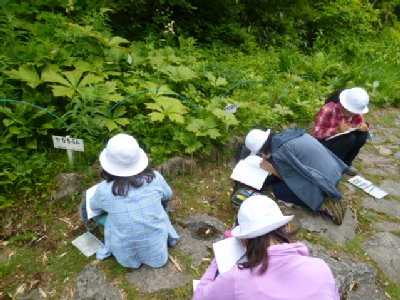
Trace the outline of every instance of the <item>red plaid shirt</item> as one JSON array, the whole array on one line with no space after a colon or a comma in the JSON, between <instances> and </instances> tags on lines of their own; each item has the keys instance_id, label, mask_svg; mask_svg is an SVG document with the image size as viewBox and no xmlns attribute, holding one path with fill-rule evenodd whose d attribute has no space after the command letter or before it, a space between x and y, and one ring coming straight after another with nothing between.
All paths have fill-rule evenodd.
<instances>
[{"instance_id":1,"label":"red plaid shirt","mask_svg":"<svg viewBox=\"0 0 400 300\"><path fill-rule=\"evenodd\" d=\"M314 123L314 127L311 135L317 139L325 139L336 134L336 129L340 123L347 123L352 125L352 127L356 127L359 123L364 123L364 117L361 115L355 115L351 117L346 117L343 113L341 104L337 103L329 102L322 107L319 111L316 119Z\"/></svg>"}]
</instances>

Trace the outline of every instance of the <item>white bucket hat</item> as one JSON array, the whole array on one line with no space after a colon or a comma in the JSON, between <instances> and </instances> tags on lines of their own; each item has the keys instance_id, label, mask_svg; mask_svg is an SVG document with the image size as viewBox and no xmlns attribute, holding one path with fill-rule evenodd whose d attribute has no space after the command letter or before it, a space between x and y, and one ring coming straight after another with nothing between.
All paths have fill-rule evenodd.
<instances>
[{"instance_id":1,"label":"white bucket hat","mask_svg":"<svg viewBox=\"0 0 400 300\"><path fill-rule=\"evenodd\" d=\"M234 237L242 239L259 237L272 231L288 223L293 219L293 215L289 216L284 216L275 201L264 195L256 195L250 197L244 201L240 207L238 214L238 221L239 225L233 229L231 233Z\"/></svg>"},{"instance_id":2,"label":"white bucket hat","mask_svg":"<svg viewBox=\"0 0 400 300\"><path fill-rule=\"evenodd\" d=\"M358 87L354 87L356 88L346 89L341 92L339 96L340 102L343 107L350 112L354 114L364 114L368 112L369 96L367 92L362 88Z\"/></svg>"},{"instance_id":3,"label":"white bucket hat","mask_svg":"<svg viewBox=\"0 0 400 300\"><path fill-rule=\"evenodd\" d=\"M145 152L139 146L136 140L131 136L127 134L117 134L109 140L105 149L101 153L99 158L102 168L111 175L123 177L128 177L136 175L143 171L148 165L148 158Z\"/></svg>"},{"instance_id":4,"label":"white bucket hat","mask_svg":"<svg viewBox=\"0 0 400 300\"><path fill-rule=\"evenodd\" d=\"M259 151L268 138L270 133L270 129L266 130L268 131L263 131L259 129L252 129L247 135L245 139L245 143L246 147L250 150L252 155L256 155Z\"/></svg>"}]
</instances>

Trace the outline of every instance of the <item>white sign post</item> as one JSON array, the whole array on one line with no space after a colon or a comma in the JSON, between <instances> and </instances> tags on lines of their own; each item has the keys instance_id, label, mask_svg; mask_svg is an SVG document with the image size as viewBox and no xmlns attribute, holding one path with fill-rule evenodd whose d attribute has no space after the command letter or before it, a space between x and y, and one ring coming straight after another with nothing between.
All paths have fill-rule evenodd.
<instances>
[{"instance_id":1,"label":"white sign post","mask_svg":"<svg viewBox=\"0 0 400 300\"><path fill-rule=\"evenodd\" d=\"M232 113L232 114L236 113L238 106L238 104L236 103L232 103L234 104L228 104L224 109L225 112L228 113Z\"/></svg>"},{"instance_id":2,"label":"white sign post","mask_svg":"<svg viewBox=\"0 0 400 300\"><path fill-rule=\"evenodd\" d=\"M71 138L68 136L64 137L60 136L52 136L54 147L59 149L63 149L67 150L67 154L69 162L73 165L74 159L73 151L79 151L83 152L84 150L84 143L82 139L79 139Z\"/></svg>"}]
</instances>

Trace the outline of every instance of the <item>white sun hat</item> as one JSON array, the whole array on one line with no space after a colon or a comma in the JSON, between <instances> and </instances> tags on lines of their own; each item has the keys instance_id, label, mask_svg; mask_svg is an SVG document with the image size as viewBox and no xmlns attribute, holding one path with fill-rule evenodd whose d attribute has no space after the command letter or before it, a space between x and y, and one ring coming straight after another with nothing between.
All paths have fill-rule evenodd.
<instances>
[{"instance_id":1,"label":"white sun hat","mask_svg":"<svg viewBox=\"0 0 400 300\"><path fill-rule=\"evenodd\" d=\"M270 129L263 131L259 129L252 129L247 135L245 139L245 143L246 147L250 150L252 155L256 155L260 150L265 142L266 142L268 138L270 133Z\"/></svg>"},{"instance_id":2,"label":"white sun hat","mask_svg":"<svg viewBox=\"0 0 400 300\"><path fill-rule=\"evenodd\" d=\"M369 96L367 92L362 88L358 87L354 87L356 88L346 89L341 92L339 96L340 102L343 107L350 112L354 114L364 114L368 112Z\"/></svg>"},{"instance_id":3,"label":"white sun hat","mask_svg":"<svg viewBox=\"0 0 400 300\"><path fill-rule=\"evenodd\" d=\"M102 168L111 175L123 177L128 177L136 175L143 171L148 165L148 158L145 152L139 146L136 140L131 136L127 134L117 134L109 140L105 149L101 153L99 158Z\"/></svg>"},{"instance_id":4,"label":"white sun hat","mask_svg":"<svg viewBox=\"0 0 400 300\"><path fill-rule=\"evenodd\" d=\"M238 221L239 225L234 228L231 233L234 237L242 239L253 238L261 236L270 232L288 223L293 219L293 215L288 216L284 216L275 201L264 195L256 195L248 198L241 204L238 214Z\"/></svg>"}]
</instances>

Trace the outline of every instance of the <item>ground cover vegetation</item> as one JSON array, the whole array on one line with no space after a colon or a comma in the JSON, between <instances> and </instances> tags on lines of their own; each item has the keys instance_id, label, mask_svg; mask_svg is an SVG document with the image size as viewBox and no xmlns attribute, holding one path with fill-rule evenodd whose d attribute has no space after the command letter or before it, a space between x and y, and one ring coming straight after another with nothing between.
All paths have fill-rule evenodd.
<instances>
[{"instance_id":1,"label":"ground cover vegetation","mask_svg":"<svg viewBox=\"0 0 400 300\"><path fill-rule=\"evenodd\" d=\"M400 1L322 0L271 1L231 0L202 1L198 0L141 0L89 1L60 0L15 1L1 0L0 5L0 85L0 130L2 141L0 145L0 210L16 213L20 207L30 207L33 215L48 221L58 213L47 209L55 173L76 170L83 172L96 161L98 153L110 136L123 131L134 135L149 154L154 166L175 155L208 156L213 146L222 146L234 136L243 134L253 126L282 128L294 124L307 127L326 96L338 88L358 85L368 89L373 107L400 106L400 34L399 27ZM86 264L87 260L70 258L71 266L58 270L59 262L71 245L63 245L52 259L29 250L15 256L45 260L46 266L32 271L32 277L53 270L58 285L74 272L77 264ZM85 152L77 154L76 164L72 167L66 161L64 151L52 149L51 134L85 139ZM22 229L11 243L31 243L41 237L40 228L46 225L38 220L32 219L26 222L38 230ZM16 259L16 266L8 265L0 270L6 279L14 267L29 265ZM68 214L76 209L75 203L55 208ZM224 107L235 102L239 107L235 114L225 112ZM214 206L201 208L213 214ZM54 243L59 243L65 236L54 238ZM223 206L225 212L232 212Z\"/></svg>"},{"instance_id":2,"label":"ground cover vegetation","mask_svg":"<svg viewBox=\"0 0 400 300\"><path fill-rule=\"evenodd\" d=\"M243 133L256 124L265 127L284 126L290 122L304 123L312 120L322 98L335 89L347 86L360 85L367 88L375 105L399 105L399 34L397 19L400 8L398 1L260 1L256 3L252 1L58 1L27 1L1 1L1 77L0 105L2 146L0 182L3 190L0 197L0 208L16 205L19 197L25 198L44 188L54 170L64 167L57 157L58 152L51 149L51 135L68 135L84 139L87 145L81 164L94 162L101 141L119 131L126 131L136 136L149 151L153 162L158 163L173 155L184 153L190 155L210 152L211 144L223 144L234 135ZM236 103L240 106L236 115L222 111L228 103Z\"/></svg>"}]
</instances>

